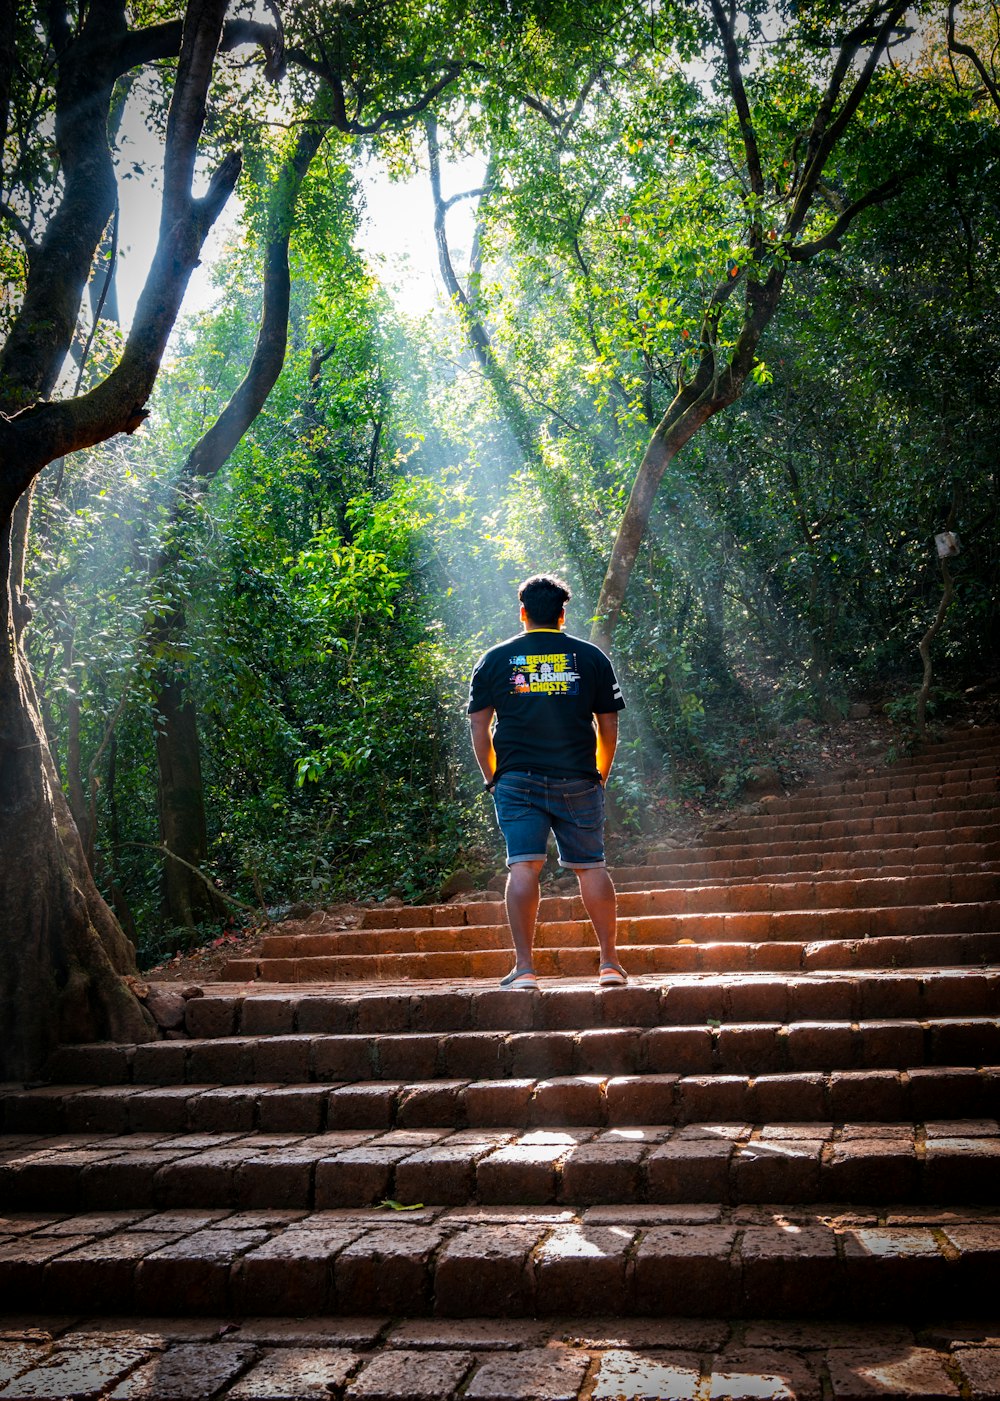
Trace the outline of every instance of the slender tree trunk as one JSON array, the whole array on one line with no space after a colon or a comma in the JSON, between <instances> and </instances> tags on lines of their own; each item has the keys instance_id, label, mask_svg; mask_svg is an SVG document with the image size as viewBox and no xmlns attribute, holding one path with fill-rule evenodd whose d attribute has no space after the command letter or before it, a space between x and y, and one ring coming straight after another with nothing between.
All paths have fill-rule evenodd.
<instances>
[{"instance_id":1,"label":"slender tree trunk","mask_svg":"<svg viewBox=\"0 0 1000 1401\"><path fill-rule=\"evenodd\" d=\"M171 924L189 928L200 922L221 916L226 905L190 867L202 868L208 855L207 829L196 708L185 667L171 660L170 651L186 633L186 616L180 607L161 622L172 648L157 645L161 656L152 682L156 711L155 736L158 771L159 828L161 842L178 860L165 857L162 876L164 914Z\"/></svg>"}]
</instances>

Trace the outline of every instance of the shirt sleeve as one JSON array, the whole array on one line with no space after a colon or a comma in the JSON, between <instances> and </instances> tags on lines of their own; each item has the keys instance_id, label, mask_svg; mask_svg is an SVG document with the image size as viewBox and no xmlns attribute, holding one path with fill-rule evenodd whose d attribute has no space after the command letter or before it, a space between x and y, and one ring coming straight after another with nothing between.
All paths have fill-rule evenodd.
<instances>
[{"instance_id":1,"label":"shirt sleeve","mask_svg":"<svg viewBox=\"0 0 1000 1401\"><path fill-rule=\"evenodd\" d=\"M622 710L626 705L611 662L603 652L599 652L598 676L594 704L594 714L602 714Z\"/></svg>"},{"instance_id":2,"label":"shirt sleeve","mask_svg":"<svg viewBox=\"0 0 1000 1401\"><path fill-rule=\"evenodd\" d=\"M476 664L471 675L467 708L467 713L471 714L494 706L494 699L489 678L490 668L486 665L487 659L487 654L483 655Z\"/></svg>"}]
</instances>

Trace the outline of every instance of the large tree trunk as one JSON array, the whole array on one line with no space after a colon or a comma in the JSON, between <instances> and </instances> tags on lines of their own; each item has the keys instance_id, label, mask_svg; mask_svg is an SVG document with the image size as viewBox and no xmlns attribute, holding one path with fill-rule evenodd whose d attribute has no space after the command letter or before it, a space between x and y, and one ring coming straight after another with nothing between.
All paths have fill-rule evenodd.
<instances>
[{"instance_id":1,"label":"large tree trunk","mask_svg":"<svg viewBox=\"0 0 1000 1401\"><path fill-rule=\"evenodd\" d=\"M119 975L136 972L133 949L97 891L50 756L29 673L10 608L10 517L3 524L2 568L4 588L0 589L3 646L0 660L0 886L0 1076L15 1080L39 1074L52 1048L60 1041L107 1039L144 1042L157 1035L151 1016L139 1005Z\"/></svg>"},{"instance_id":2,"label":"large tree trunk","mask_svg":"<svg viewBox=\"0 0 1000 1401\"><path fill-rule=\"evenodd\" d=\"M59 66L55 131L63 183L61 197L41 242L32 251L23 303L0 356L0 579L0 1076L21 1078L41 1074L50 1051L59 1041L104 1039L143 1041L156 1037L156 1027L121 976L136 972L134 950L96 888L48 748L21 636L29 616L22 584L30 495L37 473L58 457L139 427L189 277L207 233L234 186L241 164L234 154L220 163L203 198L193 199L191 184L226 0L188 0L167 129L162 220L152 266L127 345L116 368L89 393L69 401L49 398L72 340L92 257L114 206L115 182L107 144L107 119L114 79L142 58L130 47L123 7L114 0L94 0L79 35L71 35L57 6L48 12Z\"/></svg>"}]
</instances>

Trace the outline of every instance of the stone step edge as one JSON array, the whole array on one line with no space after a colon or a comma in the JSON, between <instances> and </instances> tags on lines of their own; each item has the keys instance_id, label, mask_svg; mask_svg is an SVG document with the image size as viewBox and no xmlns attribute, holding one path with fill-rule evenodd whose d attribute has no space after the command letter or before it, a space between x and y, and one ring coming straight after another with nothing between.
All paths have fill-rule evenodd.
<instances>
[{"instance_id":1,"label":"stone step edge","mask_svg":"<svg viewBox=\"0 0 1000 1401\"><path fill-rule=\"evenodd\" d=\"M752 1076L668 1074L507 1078L503 1080L364 1081L231 1086L225 1083L105 1086L75 1084L44 1087L6 1086L0 1098L6 1153L29 1139L57 1134L80 1136L268 1133L304 1135L348 1131L512 1129L584 1126L606 1128L724 1123L897 1124L996 1116L1000 1109L1000 1067L960 1067L768 1073Z\"/></svg>"},{"instance_id":2,"label":"stone step edge","mask_svg":"<svg viewBox=\"0 0 1000 1401\"><path fill-rule=\"evenodd\" d=\"M782 1324L767 1320L592 1319L528 1320L469 1319L400 1321L378 1318L236 1319L232 1317L128 1320L88 1315L89 1300L82 1319L8 1320L3 1358L11 1375L29 1395L52 1391L53 1373L68 1352L86 1355L111 1388L118 1384L130 1395L149 1396L163 1377L181 1383L200 1376L213 1397L238 1401L320 1385L332 1400L372 1391L404 1401L423 1388L432 1370L437 1400L536 1401L556 1395L566 1401L619 1393L637 1377L653 1378L666 1366L673 1382L691 1396L745 1395L770 1383L773 1393L801 1397L834 1396L859 1383L878 1382L886 1364L901 1363L914 1389L896 1395L966 1396L987 1385L996 1350L979 1346L990 1334L988 1329L931 1323L918 1329L880 1324Z\"/></svg>"},{"instance_id":3,"label":"stone step edge","mask_svg":"<svg viewBox=\"0 0 1000 1401\"><path fill-rule=\"evenodd\" d=\"M852 938L822 942L768 940L757 944L741 940L696 942L690 939L671 944L629 944L618 951L634 985L637 981L696 973L796 973L851 971L890 966L893 955L889 937L863 932ZM492 986L510 969L511 955L498 949L462 954L422 954L308 959L232 960L223 969L226 983L237 983L244 994L253 995L256 989L339 985L345 988L370 988L376 984L419 991L422 986L432 988L440 984ZM541 980L596 984L596 953L583 946L541 947L536 948L536 970ZM914 968L926 963L926 953L917 946L925 940L959 937L945 934L917 934L893 939L899 969ZM965 966L978 969L990 966L993 960L985 954L969 955ZM997 937L967 933L968 940Z\"/></svg>"},{"instance_id":4,"label":"stone step edge","mask_svg":"<svg viewBox=\"0 0 1000 1401\"><path fill-rule=\"evenodd\" d=\"M486 1033L569 1032L609 1037L624 1029L697 1027L710 1020L720 1026L760 1023L801 1024L892 1022L901 1026L949 1019L992 1018L1000 1012L1000 967L969 967L963 970L842 971L790 977L764 973L745 978L720 973L679 975L658 985L601 990L568 986L513 993L496 987L482 987L472 992L369 992L353 997L345 993L231 993L190 999L184 1008L188 1036L149 1043L143 1048L112 1043L92 1043L62 1048L51 1058L47 1072L58 1075L59 1057L109 1065L128 1065L136 1058L181 1063L192 1046L240 1036L259 1039L337 1035L383 1039Z\"/></svg>"},{"instance_id":5,"label":"stone step edge","mask_svg":"<svg viewBox=\"0 0 1000 1401\"><path fill-rule=\"evenodd\" d=\"M173 1302L177 1313L298 1317L319 1312L414 1317L539 1317L578 1313L580 1299L592 1299L600 1314L714 1317L900 1317L913 1325L932 1301L948 1298L952 1310L975 1312L994 1284L1000 1259L1000 1229L994 1219L942 1210L893 1214L883 1226L877 1212L853 1212L847 1221L788 1207L727 1224L645 1225L613 1213L608 1224L567 1212L549 1220L483 1222L481 1215L443 1212L418 1224L372 1223L371 1216L244 1226L209 1225L202 1231L136 1230L56 1236L27 1233L0 1247L0 1306L12 1311L79 1312L100 1296L105 1311L160 1315Z\"/></svg>"},{"instance_id":6,"label":"stone step edge","mask_svg":"<svg viewBox=\"0 0 1000 1401\"><path fill-rule=\"evenodd\" d=\"M788 1202L851 1203L861 1195L870 1204L928 1204L947 1199L996 1208L996 1183L1000 1160L1000 1135L993 1121L993 1134L961 1136L961 1125L950 1124L952 1137L931 1137L894 1125L874 1126L868 1137L858 1137L857 1125L832 1133L826 1125L765 1126L741 1133L739 1125L613 1128L605 1139L599 1127L489 1128L455 1131L333 1132L304 1139L260 1133L182 1136L130 1152L116 1141L111 1152L95 1137L90 1150L67 1151L59 1138L26 1145L0 1168L6 1210L185 1209L193 1202L206 1209L327 1211L394 1201L408 1205L486 1207L525 1205L581 1207L615 1203L641 1206L704 1202L726 1206Z\"/></svg>"},{"instance_id":7,"label":"stone step edge","mask_svg":"<svg viewBox=\"0 0 1000 1401\"><path fill-rule=\"evenodd\" d=\"M357 929L324 929L325 920L312 920L314 928L297 935L268 935L264 937L296 937L306 939L328 935L351 937L360 934L400 931L454 930L503 926L507 923L503 902L498 900L421 907L413 906L367 912ZM926 880L935 891L942 882L958 881L960 890L993 890L997 883L997 872L988 871L969 875L920 877L915 880L905 877L853 876L841 883L846 887L874 887L872 894L898 893L902 895ZM539 925L586 918L582 901L578 895L543 896L539 910ZM789 886L811 889L828 896L826 889L832 882L799 879L774 885L782 900L781 913L811 913L809 906L790 906ZM926 908L928 904L977 905L1000 904L1000 899L978 898L946 901L921 899L917 890L917 898L886 904L862 906L869 909ZM639 897L648 892L652 904L663 892L652 889L646 892L633 890L619 900L619 918L623 921L637 916L630 913L631 907L643 904ZM769 882L749 879L736 886L717 886L720 898L731 895L734 888L768 888ZM698 886L697 891L699 899L709 899L705 892L713 887ZM857 909L863 907L855 903L837 908ZM716 910L697 913L721 913Z\"/></svg>"},{"instance_id":8,"label":"stone step edge","mask_svg":"<svg viewBox=\"0 0 1000 1401\"><path fill-rule=\"evenodd\" d=\"M855 818L894 818L903 816L942 817L950 815L957 819L968 811L994 813L1000 801L1000 781L991 781L990 788L962 795L951 793L941 796L918 798L898 796L891 790L876 800L873 794L835 794L827 798L798 796L772 800L762 799L747 810L739 810L708 828L708 832L720 830L743 830L750 827L777 828L798 825L812 825L816 822L847 820L840 815L847 812Z\"/></svg>"},{"instance_id":9,"label":"stone step edge","mask_svg":"<svg viewBox=\"0 0 1000 1401\"><path fill-rule=\"evenodd\" d=\"M942 965L930 972L995 965L1000 951L1000 932L966 932L951 933L889 934L843 939L705 942L688 941L656 946L631 945L626 961L633 979L630 987L645 985L639 981L680 976L726 974L730 976L774 974L816 976L830 973L893 972L905 970L908 976L927 967L930 955L939 954ZM434 965L394 980L384 971L378 980L371 969L372 956L359 956L354 972L341 967L335 980L323 968L314 971L311 960L278 960L232 959L223 967L221 982L238 985L241 996L256 997L276 994L284 987L298 986L304 995L326 995L339 986L346 998L364 994L380 984L388 994L404 988L408 994L428 996L442 990L436 984L446 981L456 993L497 990L496 979L508 971L509 959L496 950L482 956L492 965L473 975L460 964L467 955L456 955L460 966L448 970L435 961L447 955L430 955ZM587 956L586 967L574 973L545 969L544 978L564 978L562 986L595 977L595 957ZM642 970L632 965L648 953L659 967ZM351 964L350 957L337 962Z\"/></svg>"},{"instance_id":10,"label":"stone step edge","mask_svg":"<svg viewBox=\"0 0 1000 1401\"><path fill-rule=\"evenodd\" d=\"M102 1085L177 1085L219 1082L235 1085L328 1083L332 1081L399 1080L509 1079L661 1074L750 1075L803 1071L907 1069L938 1066L985 1066L1000 1060L1000 1021L995 1017L967 1016L924 1020L756 1022L678 1026L642 1026L594 1030L488 1030L428 1033L239 1037L107 1048L103 1057L97 1049L65 1050L53 1059L53 1080Z\"/></svg>"},{"instance_id":11,"label":"stone step edge","mask_svg":"<svg viewBox=\"0 0 1000 1401\"><path fill-rule=\"evenodd\" d=\"M996 1114L1000 1108L1000 1066L962 1066L896 1069L763 1072L759 1074L665 1073L510 1077L499 1079L366 1080L277 1083L186 1082L181 1085L143 1082L111 1086L81 1083L0 1086L0 1111L7 1140L66 1132L72 1135L285 1132L308 1134L349 1129L367 1130L549 1126L574 1121L601 1126L698 1123L728 1117L750 1124L812 1122L840 1125L855 1121L893 1123ZM19 1145L8 1141L4 1151Z\"/></svg>"}]
</instances>

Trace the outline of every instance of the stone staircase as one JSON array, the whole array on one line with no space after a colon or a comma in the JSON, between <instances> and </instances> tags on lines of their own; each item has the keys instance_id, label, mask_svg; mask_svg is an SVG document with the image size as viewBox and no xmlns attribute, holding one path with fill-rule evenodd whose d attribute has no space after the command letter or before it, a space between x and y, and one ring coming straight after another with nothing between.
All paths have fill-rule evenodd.
<instances>
[{"instance_id":1,"label":"stone staircase","mask_svg":"<svg viewBox=\"0 0 1000 1401\"><path fill-rule=\"evenodd\" d=\"M561 1398L1000 1394L1000 1326L939 1328L940 1318L999 1316L1000 1216L1000 730L976 729L884 770L768 803L692 849L660 852L651 866L619 869L622 961L634 978L627 989L596 989L596 950L578 899L543 899L538 941L539 994L501 991L493 981L511 966L502 906L488 903L370 911L361 930L276 934L186 1004L186 1034L147 1046L66 1046L52 1059L48 1083L0 1087L0 1310L58 1317L40 1341L22 1319L7 1383L0 1326L0 1401L31 1395L296 1397ZM129 1359L90 1388L66 1391L65 1367L112 1334ZM162 1381L187 1346L193 1371L231 1354L229 1370L198 1391ZM312 1392L294 1369L308 1351L325 1380ZM227 1348L197 1320L226 1320Z\"/></svg>"}]
</instances>

